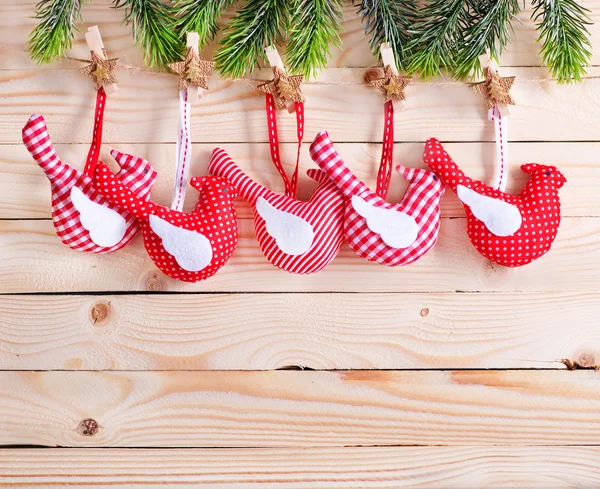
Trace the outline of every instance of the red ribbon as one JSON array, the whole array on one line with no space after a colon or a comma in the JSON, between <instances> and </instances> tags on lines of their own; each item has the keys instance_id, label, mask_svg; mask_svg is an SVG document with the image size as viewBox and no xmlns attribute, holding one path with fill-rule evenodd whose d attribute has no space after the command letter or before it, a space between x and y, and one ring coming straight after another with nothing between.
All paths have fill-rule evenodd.
<instances>
[{"instance_id":1,"label":"red ribbon","mask_svg":"<svg viewBox=\"0 0 600 489\"><path fill-rule=\"evenodd\" d=\"M95 172L99 158L102 139L102 132L104 111L106 100L106 94L102 86L97 91L96 105L95 110L93 134L92 142L88 154L84 170L84 174L89 177L92 178Z\"/></svg>"},{"instance_id":2,"label":"red ribbon","mask_svg":"<svg viewBox=\"0 0 600 489\"><path fill-rule=\"evenodd\" d=\"M392 100L385 103L384 110L383 146L381 159L377 177L377 181L376 194L381 198L386 199L390 183L393 164L394 129L393 119L394 117L394 108Z\"/></svg>"},{"instance_id":3,"label":"red ribbon","mask_svg":"<svg viewBox=\"0 0 600 489\"><path fill-rule=\"evenodd\" d=\"M291 179L287 175L281 161L277 125L276 111L274 97L270 94L266 94L266 109L268 125L269 143L272 160L283 180L285 191L285 195L295 199L297 190L300 154L304 132L304 104L301 102L295 102L295 108L297 127L297 142L298 140L296 163L295 169Z\"/></svg>"}]
</instances>

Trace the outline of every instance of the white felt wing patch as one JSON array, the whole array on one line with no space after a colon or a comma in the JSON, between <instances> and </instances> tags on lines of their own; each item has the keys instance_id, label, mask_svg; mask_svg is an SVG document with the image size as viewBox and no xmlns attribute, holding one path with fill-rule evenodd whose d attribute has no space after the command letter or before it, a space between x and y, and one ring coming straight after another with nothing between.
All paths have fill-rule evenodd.
<instances>
[{"instance_id":1,"label":"white felt wing patch","mask_svg":"<svg viewBox=\"0 0 600 489\"><path fill-rule=\"evenodd\" d=\"M174 257L180 267L189 272L197 272L205 268L212 260L213 254L212 247L209 240L205 236L198 232L180 228L153 214L149 216L150 227L162 240L162 244L165 250Z\"/></svg>"},{"instance_id":2,"label":"white felt wing patch","mask_svg":"<svg viewBox=\"0 0 600 489\"><path fill-rule=\"evenodd\" d=\"M266 229L270 236L275 239L278 246L284 253L291 255L300 255L306 252L311 248L314 238L314 231L312 225L303 219L287 212L281 211L272 206L265 198L261 197L257 200L256 208L257 212L264 220L266 224Z\"/></svg>"},{"instance_id":3,"label":"white felt wing patch","mask_svg":"<svg viewBox=\"0 0 600 489\"><path fill-rule=\"evenodd\" d=\"M417 238L419 229L417 224L414 218L398 210L372 206L360 197L353 195L351 201L353 207L359 215L366 219L367 225L371 231L380 235L382 239L388 246L399 249L406 248L414 243Z\"/></svg>"},{"instance_id":4,"label":"white felt wing patch","mask_svg":"<svg viewBox=\"0 0 600 489\"><path fill-rule=\"evenodd\" d=\"M103 247L112 247L119 243L125 235L127 226L126 221L119 213L103 205L91 201L78 187L73 186L70 193L70 197L75 209L79 212L81 225L89 232L90 238L96 245Z\"/></svg>"},{"instance_id":5,"label":"white felt wing patch","mask_svg":"<svg viewBox=\"0 0 600 489\"><path fill-rule=\"evenodd\" d=\"M522 221L522 217L518 207L498 199L482 195L473 190L459 184L457 190L457 194L460 200L470 208L474 216L483 222L489 231L495 235L501 237L513 235L521 227Z\"/></svg>"}]
</instances>

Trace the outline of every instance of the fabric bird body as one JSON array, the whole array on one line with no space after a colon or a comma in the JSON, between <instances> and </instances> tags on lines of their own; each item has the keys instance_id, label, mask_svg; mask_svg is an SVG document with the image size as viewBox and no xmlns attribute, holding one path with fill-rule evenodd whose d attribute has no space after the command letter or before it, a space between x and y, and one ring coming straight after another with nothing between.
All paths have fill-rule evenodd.
<instances>
[{"instance_id":1,"label":"fabric bird body","mask_svg":"<svg viewBox=\"0 0 600 489\"><path fill-rule=\"evenodd\" d=\"M311 146L311 156L316 163L337 186L344 197L345 203L344 231L345 237L351 249L364 259L389 266L406 265L415 261L429 251L436 244L440 223L440 199L444 191L444 186L432 172L398 166L397 170L407 179L409 185L402 200L398 203L392 205L379 195L371 190L351 172L335 149L327 133L320 132Z\"/></svg>"},{"instance_id":2,"label":"fabric bird body","mask_svg":"<svg viewBox=\"0 0 600 489\"><path fill-rule=\"evenodd\" d=\"M209 278L217 272L231 257L236 247L238 238L236 213L233 203L237 191L224 179L217 177L193 177L190 184L200 192L198 200L192 212L187 213L165 207L140 199L122 184L107 166L100 162L94 176L94 183L102 195L112 203L134 215L140 222L145 247L151 259L160 270L171 277L185 282L195 282Z\"/></svg>"},{"instance_id":3,"label":"fabric bird body","mask_svg":"<svg viewBox=\"0 0 600 489\"><path fill-rule=\"evenodd\" d=\"M51 142L44 119L41 115L32 115L22 130L23 142L34 159L45 173L51 183L52 203L52 219L57 234L64 244L76 250L94 253L108 253L124 247L136 236L140 228L136 218L130 213L119 208L98 193L92 181L92 175L95 164L88 164L98 156L100 135L95 127L95 140L92 146L84 172L75 169L60 160ZM157 173L148 162L139 158L112 150L111 154L122 168L116 177L141 200L148 200L152 186L156 180Z\"/></svg>"},{"instance_id":4,"label":"fabric bird body","mask_svg":"<svg viewBox=\"0 0 600 489\"><path fill-rule=\"evenodd\" d=\"M516 267L528 264L548 252L556 236L561 219L560 202L558 191L567 181L557 168L533 163L522 165L521 170L531 176L519 196L514 196L467 177L446 152L437 139L433 138L427 141L423 155L424 161L440 178L445 184L455 192L463 204L467 218L467 232L470 240L476 249L485 257L496 263L508 267Z\"/></svg>"},{"instance_id":5,"label":"fabric bird body","mask_svg":"<svg viewBox=\"0 0 600 489\"><path fill-rule=\"evenodd\" d=\"M226 178L238 191L240 195L251 204L254 210L254 222L256 234L261 250L268 261L277 267L292 273L307 274L318 272L333 260L340 249L343 237L343 199L336 186L327 178L326 174L316 169L308 170L308 175L318 182L318 186L309 200L305 202L275 192L255 182L240 169L223 149L214 149L209 166L209 173Z\"/></svg>"}]
</instances>

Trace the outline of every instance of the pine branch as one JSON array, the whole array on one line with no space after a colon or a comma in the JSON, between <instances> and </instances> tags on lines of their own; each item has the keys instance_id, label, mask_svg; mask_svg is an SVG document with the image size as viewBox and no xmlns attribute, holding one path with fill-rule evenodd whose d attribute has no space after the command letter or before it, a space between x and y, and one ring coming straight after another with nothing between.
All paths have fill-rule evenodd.
<instances>
[{"instance_id":1,"label":"pine branch","mask_svg":"<svg viewBox=\"0 0 600 489\"><path fill-rule=\"evenodd\" d=\"M184 36L189 32L197 32L200 38L199 43L200 50L213 39L218 31L217 20L222 14L228 6L232 4L236 0L176 0L173 10L176 18L176 28L180 35Z\"/></svg>"},{"instance_id":2,"label":"pine branch","mask_svg":"<svg viewBox=\"0 0 600 489\"><path fill-rule=\"evenodd\" d=\"M36 7L34 18L39 19L40 23L34 28L29 37L27 45L31 58L39 64L48 63L64 57L66 51L71 48L74 35L75 23L81 21L81 9L83 0L41 0Z\"/></svg>"},{"instance_id":3,"label":"pine branch","mask_svg":"<svg viewBox=\"0 0 600 489\"><path fill-rule=\"evenodd\" d=\"M489 0L483 1L471 0L471 23L464 34L464 41L460 44L456 55L453 75L460 80L465 80L470 74L479 75L483 72L478 57L489 50L492 58L497 61L510 40L510 36L513 31L511 22L518 14L520 10L519 0Z\"/></svg>"},{"instance_id":4,"label":"pine branch","mask_svg":"<svg viewBox=\"0 0 600 489\"><path fill-rule=\"evenodd\" d=\"M266 46L278 43L282 38L288 25L289 13L289 2L285 0L247 0L245 5L237 13L228 27L226 33L214 58L217 70L225 76L236 78L242 77L246 72L254 67L264 55L264 50Z\"/></svg>"},{"instance_id":5,"label":"pine branch","mask_svg":"<svg viewBox=\"0 0 600 489\"><path fill-rule=\"evenodd\" d=\"M370 45L372 53L380 59L380 45L386 42L390 44L394 52L398 69L403 70L409 55L409 49L410 31L416 15L416 0L361 0L358 11L365 26L365 32L370 38Z\"/></svg>"},{"instance_id":6,"label":"pine branch","mask_svg":"<svg viewBox=\"0 0 600 489\"><path fill-rule=\"evenodd\" d=\"M574 0L534 0L532 18L537 25L537 29L540 33L538 41L542 43L541 53L544 61L553 77L560 83L580 82L586 71L586 66L590 64L591 56L590 34L586 26L591 24L589 10L581 6Z\"/></svg>"},{"instance_id":7,"label":"pine branch","mask_svg":"<svg viewBox=\"0 0 600 489\"><path fill-rule=\"evenodd\" d=\"M343 14L339 0L296 0L296 4L291 17L291 29L287 43L286 56L286 63L291 73L301 73L308 77L316 75L319 70L324 68L330 55L330 43L338 48L341 44L340 33Z\"/></svg>"},{"instance_id":8,"label":"pine branch","mask_svg":"<svg viewBox=\"0 0 600 489\"><path fill-rule=\"evenodd\" d=\"M165 4L160 0L113 0L115 8L126 8L125 22L132 25L134 42L140 46L142 50L145 64L151 67L164 67L167 63L179 60L184 52L184 46L180 40L172 22L172 7Z\"/></svg>"},{"instance_id":9,"label":"pine branch","mask_svg":"<svg viewBox=\"0 0 600 489\"><path fill-rule=\"evenodd\" d=\"M420 73L421 78L428 79L441 75L443 70L452 71L455 65L454 56L460 44L463 40L463 34L468 27L472 17L469 12L469 0L432 0L420 11L412 32L414 36L409 45L412 54L409 60L407 71L411 73Z\"/></svg>"}]
</instances>

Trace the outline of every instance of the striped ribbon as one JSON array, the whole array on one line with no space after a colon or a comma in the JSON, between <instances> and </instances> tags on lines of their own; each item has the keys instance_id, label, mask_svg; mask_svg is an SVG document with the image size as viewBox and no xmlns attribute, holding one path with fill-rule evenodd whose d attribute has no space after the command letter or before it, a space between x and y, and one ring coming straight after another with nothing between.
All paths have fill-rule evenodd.
<instances>
[{"instance_id":1,"label":"striped ribbon","mask_svg":"<svg viewBox=\"0 0 600 489\"><path fill-rule=\"evenodd\" d=\"M174 190L171 207L172 210L182 211L186 193L192 150L189 123L191 105L188 100L188 93L186 89L180 91L179 115L178 124L176 150L176 165Z\"/></svg>"},{"instance_id":2,"label":"striped ribbon","mask_svg":"<svg viewBox=\"0 0 600 489\"><path fill-rule=\"evenodd\" d=\"M494 122L495 130L495 137L496 153L494 171L493 182L492 186L497 189L503 192L505 191L507 184L507 172L508 174L507 163L508 159L507 154L507 141L508 121L508 117L502 117L497 106L495 106L488 111L488 119Z\"/></svg>"}]
</instances>

